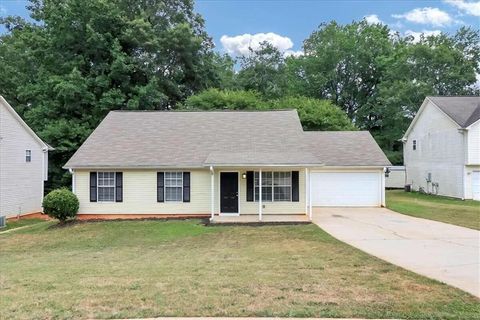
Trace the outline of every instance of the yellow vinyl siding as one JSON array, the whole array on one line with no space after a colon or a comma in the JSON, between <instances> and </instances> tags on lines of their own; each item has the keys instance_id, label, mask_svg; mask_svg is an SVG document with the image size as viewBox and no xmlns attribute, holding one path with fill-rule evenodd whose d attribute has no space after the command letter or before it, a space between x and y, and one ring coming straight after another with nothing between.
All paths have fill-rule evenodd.
<instances>
[{"instance_id":1,"label":"yellow vinyl siding","mask_svg":"<svg viewBox=\"0 0 480 320\"><path fill-rule=\"evenodd\" d=\"M163 170L142 170L109 170L123 172L123 202L90 202L89 189L89 170L75 170L75 192L80 202L79 214L211 214L211 178L209 169L178 169L178 171L186 171L191 172L191 197L190 202L157 202L157 172ZM262 171L299 171L299 202L264 202L263 214L305 214L305 170L297 168L270 169L266 168ZM242 173L249 171L258 171L258 169L221 169L221 171L239 172L239 206L240 214L258 214L258 202L246 202L246 179L242 179ZM219 214L220 202L219 190L220 171L218 168L215 172L215 213Z\"/></svg>"},{"instance_id":2,"label":"yellow vinyl siding","mask_svg":"<svg viewBox=\"0 0 480 320\"><path fill-rule=\"evenodd\" d=\"M305 170L300 168L263 168L262 171L299 171L299 202L284 201L282 202L263 202L263 214L305 214ZM239 174L240 187L239 194L239 206L240 214L258 214L258 202L246 202L246 179L242 179L242 174L248 171L258 171L258 168L234 169L225 169L221 169L215 170L215 213L219 213L220 203L219 190L220 178L219 171L228 172L238 172Z\"/></svg>"},{"instance_id":3,"label":"yellow vinyl siding","mask_svg":"<svg viewBox=\"0 0 480 320\"><path fill-rule=\"evenodd\" d=\"M123 172L123 202L90 202L89 191L89 171L79 170L75 170L75 192L79 199L80 203L79 213L82 214L210 214L210 174L208 170L179 170L177 171L186 171L191 172L191 197L190 202L165 202L161 203L157 202L157 170L110 170Z\"/></svg>"}]
</instances>

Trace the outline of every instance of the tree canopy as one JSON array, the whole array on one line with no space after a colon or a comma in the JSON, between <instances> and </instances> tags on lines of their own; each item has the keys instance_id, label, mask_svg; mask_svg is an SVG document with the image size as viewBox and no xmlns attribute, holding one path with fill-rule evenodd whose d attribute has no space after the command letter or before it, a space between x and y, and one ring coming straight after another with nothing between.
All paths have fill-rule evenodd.
<instances>
[{"instance_id":1,"label":"tree canopy","mask_svg":"<svg viewBox=\"0 0 480 320\"><path fill-rule=\"evenodd\" d=\"M340 108L334 105L329 100L321 100L299 96L287 96L276 99L264 99L261 94L254 91L224 90L210 89L188 98L183 105L182 108L189 110L213 110L217 109L230 110L264 110L287 109L297 109L304 130L357 130L347 116Z\"/></svg>"},{"instance_id":2,"label":"tree canopy","mask_svg":"<svg viewBox=\"0 0 480 320\"><path fill-rule=\"evenodd\" d=\"M10 16L0 20L7 30L0 38L0 92L39 135L56 149L51 155L51 176L49 189L69 184L70 179L62 166L110 110L120 109L137 110L168 110L177 108L198 109L232 109L236 110L296 108L305 130L369 130L393 163L402 163L402 145L399 141L426 95L458 95L479 94L479 88L474 86L480 70L480 30L462 27L454 34L443 34L416 38L395 33L386 25L356 21L344 25L334 22L320 24L304 42L303 55L287 57L271 44L265 42L245 56L236 59L216 52L212 41L206 32L203 18L194 11L193 0L89 0L31 0L29 7L31 19Z\"/></svg>"},{"instance_id":3,"label":"tree canopy","mask_svg":"<svg viewBox=\"0 0 480 320\"><path fill-rule=\"evenodd\" d=\"M61 167L110 110L119 109L169 109L189 96L211 86L219 86L222 79L215 71L215 55L212 50L213 44L204 29L204 21L193 9L193 2L189 0L148 0L139 1L117 0L108 1L58 0L43 1L33 0L29 6L32 22L16 17L7 17L1 21L8 30L0 39L0 92L19 112L42 138L56 148L51 157L54 186L65 185L70 178Z\"/></svg>"}]
</instances>

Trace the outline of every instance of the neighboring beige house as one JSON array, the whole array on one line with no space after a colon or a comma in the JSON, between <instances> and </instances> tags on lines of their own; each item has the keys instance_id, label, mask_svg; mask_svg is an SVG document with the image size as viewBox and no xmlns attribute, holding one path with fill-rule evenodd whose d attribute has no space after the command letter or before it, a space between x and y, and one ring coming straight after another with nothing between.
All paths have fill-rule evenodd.
<instances>
[{"instance_id":1,"label":"neighboring beige house","mask_svg":"<svg viewBox=\"0 0 480 320\"><path fill-rule=\"evenodd\" d=\"M404 162L406 169L406 178L407 184L411 184L414 191L423 188L425 192L465 199L471 199L480 200L480 97L459 97L427 97L410 125L403 138L404 148Z\"/></svg>"},{"instance_id":2,"label":"neighboring beige house","mask_svg":"<svg viewBox=\"0 0 480 320\"><path fill-rule=\"evenodd\" d=\"M312 206L384 206L384 167L391 164L368 132L303 132L296 110L283 111L221 111L199 112L157 111L112 111L64 166L72 173L73 189L80 201L80 217L88 218L170 216L202 216L211 218L250 215L260 220L269 215L278 215L286 220L293 215L311 216Z\"/></svg>"},{"instance_id":3,"label":"neighboring beige house","mask_svg":"<svg viewBox=\"0 0 480 320\"><path fill-rule=\"evenodd\" d=\"M28 126L8 103L4 98L0 96L0 216L10 217L41 212L44 192L44 183L47 179L48 173L48 151L52 149L38 137Z\"/></svg>"}]
</instances>

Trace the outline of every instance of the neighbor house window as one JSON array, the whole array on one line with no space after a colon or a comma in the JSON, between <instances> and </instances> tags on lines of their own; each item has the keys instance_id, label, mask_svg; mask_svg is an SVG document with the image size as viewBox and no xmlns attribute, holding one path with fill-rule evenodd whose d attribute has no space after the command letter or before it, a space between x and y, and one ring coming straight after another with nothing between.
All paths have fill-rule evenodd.
<instances>
[{"instance_id":1,"label":"neighbor house window","mask_svg":"<svg viewBox=\"0 0 480 320\"><path fill-rule=\"evenodd\" d=\"M262 201L291 201L292 185L291 172L262 172ZM254 172L254 197L255 201L259 201L259 172Z\"/></svg>"},{"instance_id":2,"label":"neighbor house window","mask_svg":"<svg viewBox=\"0 0 480 320\"><path fill-rule=\"evenodd\" d=\"M413 150L416 150L417 148L417 141L415 140L413 140L412 145Z\"/></svg>"},{"instance_id":3,"label":"neighbor house window","mask_svg":"<svg viewBox=\"0 0 480 320\"><path fill-rule=\"evenodd\" d=\"M111 202L115 201L115 172L98 172L97 177L98 181L97 186L98 197L98 201L103 202Z\"/></svg>"},{"instance_id":4,"label":"neighbor house window","mask_svg":"<svg viewBox=\"0 0 480 320\"><path fill-rule=\"evenodd\" d=\"M183 172L165 172L164 182L165 186L165 201L183 201Z\"/></svg>"},{"instance_id":5,"label":"neighbor house window","mask_svg":"<svg viewBox=\"0 0 480 320\"><path fill-rule=\"evenodd\" d=\"M25 161L27 162L31 162L31 150L26 150L25 153Z\"/></svg>"}]
</instances>

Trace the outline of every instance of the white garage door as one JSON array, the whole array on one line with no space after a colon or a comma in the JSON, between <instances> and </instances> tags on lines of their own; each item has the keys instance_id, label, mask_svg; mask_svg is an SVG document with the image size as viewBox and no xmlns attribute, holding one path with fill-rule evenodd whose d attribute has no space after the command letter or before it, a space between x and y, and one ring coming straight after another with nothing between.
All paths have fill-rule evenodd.
<instances>
[{"instance_id":1,"label":"white garage door","mask_svg":"<svg viewBox=\"0 0 480 320\"><path fill-rule=\"evenodd\" d=\"M381 181L382 173L376 172L324 172L320 173L312 173L312 206L380 206L382 194L381 189Z\"/></svg>"}]
</instances>

